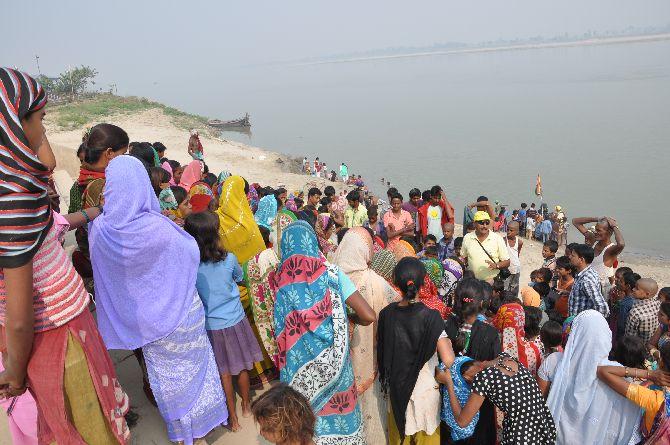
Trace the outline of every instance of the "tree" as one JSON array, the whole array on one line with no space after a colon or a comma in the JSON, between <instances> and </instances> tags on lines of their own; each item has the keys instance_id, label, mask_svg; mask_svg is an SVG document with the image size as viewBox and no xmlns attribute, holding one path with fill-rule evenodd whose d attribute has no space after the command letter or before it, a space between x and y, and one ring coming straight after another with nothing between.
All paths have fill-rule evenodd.
<instances>
[{"instance_id":1,"label":"tree","mask_svg":"<svg viewBox=\"0 0 670 445\"><path fill-rule=\"evenodd\" d=\"M54 83L54 93L62 95L69 95L73 98L78 95L83 93L89 84L95 84L94 79L98 73L94 68L82 65L82 66L69 69L59 75L58 79Z\"/></svg>"}]
</instances>

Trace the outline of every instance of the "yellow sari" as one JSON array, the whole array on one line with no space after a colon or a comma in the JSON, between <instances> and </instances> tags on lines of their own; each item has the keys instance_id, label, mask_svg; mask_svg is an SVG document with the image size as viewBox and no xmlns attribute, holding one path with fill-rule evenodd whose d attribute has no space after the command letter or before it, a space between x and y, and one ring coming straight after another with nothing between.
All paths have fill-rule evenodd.
<instances>
[{"instance_id":1,"label":"yellow sari","mask_svg":"<svg viewBox=\"0 0 670 445\"><path fill-rule=\"evenodd\" d=\"M225 250L234 254L240 264L244 264L250 259L265 249L265 245L244 192L244 179L239 176L230 176L223 184L218 208L216 212L219 217L220 223L219 233L222 245Z\"/></svg>"}]
</instances>

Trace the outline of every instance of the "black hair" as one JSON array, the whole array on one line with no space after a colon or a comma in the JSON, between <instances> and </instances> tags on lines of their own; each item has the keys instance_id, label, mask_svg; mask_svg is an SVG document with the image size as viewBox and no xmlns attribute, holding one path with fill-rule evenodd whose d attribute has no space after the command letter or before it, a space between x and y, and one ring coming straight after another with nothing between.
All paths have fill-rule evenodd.
<instances>
[{"instance_id":1,"label":"black hair","mask_svg":"<svg viewBox=\"0 0 670 445\"><path fill-rule=\"evenodd\" d=\"M483 308L487 308L490 303L490 302L493 297L493 289L494 291L493 285L485 281L482 281L482 295L481 293L482 304ZM494 282L497 281L501 281L499 280L494 280Z\"/></svg>"},{"instance_id":2,"label":"black hair","mask_svg":"<svg viewBox=\"0 0 670 445\"><path fill-rule=\"evenodd\" d=\"M424 243L429 240L431 240L436 243L437 243L437 238L432 234L427 234L425 238L424 239Z\"/></svg>"},{"instance_id":3,"label":"black hair","mask_svg":"<svg viewBox=\"0 0 670 445\"><path fill-rule=\"evenodd\" d=\"M125 149L129 144L129 138L127 133L122 129L115 125L104 123L93 126L90 130L83 138L79 150L84 150L84 161L89 164L94 164L98 162L102 154L105 150L110 149L115 152Z\"/></svg>"},{"instance_id":4,"label":"black hair","mask_svg":"<svg viewBox=\"0 0 670 445\"><path fill-rule=\"evenodd\" d=\"M476 360L469 360L467 361L461 365L460 369L461 377L464 377L465 373L476 363L478 363L478 361Z\"/></svg>"},{"instance_id":5,"label":"black hair","mask_svg":"<svg viewBox=\"0 0 670 445\"><path fill-rule=\"evenodd\" d=\"M168 162L173 171L181 167L181 165L178 161L174 160L169 160L166 162Z\"/></svg>"},{"instance_id":6,"label":"black hair","mask_svg":"<svg viewBox=\"0 0 670 445\"><path fill-rule=\"evenodd\" d=\"M425 247L424 252L426 255L437 256L438 254L438 249L436 245L431 246Z\"/></svg>"},{"instance_id":7,"label":"black hair","mask_svg":"<svg viewBox=\"0 0 670 445\"><path fill-rule=\"evenodd\" d=\"M431 197L431 193L430 190L426 190L422 192L422 200L425 202L429 201Z\"/></svg>"},{"instance_id":8,"label":"black hair","mask_svg":"<svg viewBox=\"0 0 670 445\"><path fill-rule=\"evenodd\" d=\"M76 156L77 156L78 159L82 154L85 154L86 148L86 147L83 143L81 144L80 144L77 150Z\"/></svg>"},{"instance_id":9,"label":"black hair","mask_svg":"<svg viewBox=\"0 0 670 445\"><path fill-rule=\"evenodd\" d=\"M342 241L342 240L349 228L343 228L337 232L337 238L338 246Z\"/></svg>"},{"instance_id":10,"label":"black hair","mask_svg":"<svg viewBox=\"0 0 670 445\"><path fill-rule=\"evenodd\" d=\"M524 203L521 203L521 208L524 209L528 206L527 205L524 201Z\"/></svg>"},{"instance_id":11,"label":"black hair","mask_svg":"<svg viewBox=\"0 0 670 445\"><path fill-rule=\"evenodd\" d=\"M282 200L281 202L280 196L283 194L287 194L287 190L285 188L281 187L280 187L276 189L275 188L274 193L273 193L277 202L277 206L280 207L283 205Z\"/></svg>"},{"instance_id":12,"label":"black hair","mask_svg":"<svg viewBox=\"0 0 670 445\"><path fill-rule=\"evenodd\" d=\"M147 142L131 142L130 147L129 154L134 157L140 160L144 164L147 169L149 169L154 166L155 162L154 150L152 146Z\"/></svg>"},{"instance_id":13,"label":"black hair","mask_svg":"<svg viewBox=\"0 0 670 445\"><path fill-rule=\"evenodd\" d=\"M367 210L368 218L370 218L372 216L378 216L378 206L376 205L370 205Z\"/></svg>"},{"instance_id":14,"label":"black hair","mask_svg":"<svg viewBox=\"0 0 670 445\"><path fill-rule=\"evenodd\" d=\"M670 298L670 287L664 287L659 290L658 295L660 296L661 294L666 296L666 298Z\"/></svg>"},{"instance_id":15,"label":"black hair","mask_svg":"<svg viewBox=\"0 0 670 445\"><path fill-rule=\"evenodd\" d=\"M563 334L562 325L556 321L550 320L543 324L540 330L540 337L541 341L545 348L545 351L549 352L548 351L558 347L562 344Z\"/></svg>"},{"instance_id":16,"label":"black hair","mask_svg":"<svg viewBox=\"0 0 670 445\"><path fill-rule=\"evenodd\" d=\"M324 188L324 193L327 197L331 197L336 194L336 191L334 187L329 185Z\"/></svg>"},{"instance_id":17,"label":"black hair","mask_svg":"<svg viewBox=\"0 0 670 445\"><path fill-rule=\"evenodd\" d=\"M267 227L260 225L258 227L263 239L266 246L266 247L269 246L270 242L270 231Z\"/></svg>"},{"instance_id":18,"label":"black hair","mask_svg":"<svg viewBox=\"0 0 670 445\"><path fill-rule=\"evenodd\" d=\"M670 342L665 342L659 349L660 354L664 365L664 368L666 371L670 369Z\"/></svg>"},{"instance_id":19,"label":"black hair","mask_svg":"<svg viewBox=\"0 0 670 445\"><path fill-rule=\"evenodd\" d=\"M467 279L461 279L455 290L454 313L458 319L460 325L462 325L466 319L479 313L481 309L483 290L481 281L474 278L469 278Z\"/></svg>"},{"instance_id":20,"label":"black hair","mask_svg":"<svg viewBox=\"0 0 670 445\"><path fill-rule=\"evenodd\" d=\"M543 246L546 247L548 247L551 252L555 254L558 250L558 245L557 241L553 240L549 240L545 242L544 242Z\"/></svg>"},{"instance_id":21,"label":"black hair","mask_svg":"<svg viewBox=\"0 0 670 445\"><path fill-rule=\"evenodd\" d=\"M359 194L358 190L353 190L347 194L346 199L349 201L360 201L360 192Z\"/></svg>"},{"instance_id":22,"label":"black hair","mask_svg":"<svg viewBox=\"0 0 670 445\"><path fill-rule=\"evenodd\" d=\"M488 198L487 197L482 195L477 198L476 202L479 202L488 201Z\"/></svg>"},{"instance_id":23,"label":"black hair","mask_svg":"<svg viewBox=\"0 0 670 445\"><path fill-rule=\"evenodd\" d=\"M170 188L178 204L180 204L185 200L187 196L187 192L183 187L177 186L171 186Z\"/></svg>"},{"instance_id":24,"label":"black hair","mask_svg":"<svg viewBox=\"0 0 670 445\"><path fill-rule=\"evenodd\" d=\"M587 264L591 264L594 258L594 249L586 244L576 244L571 250L580 258L584 260Z\"/></svg>"},{"instance_id":25,"label":"black hair","mask_svg":"<svg viewBox=\"0 0 670 445\"><path fill-rule=\"evenodd\" d=\"M387 197L391 197L395 194L398 193L398 189L394 187L392 187L387 190Z\"/></svg>"},{"instance_id":26,"label":"black hair","mask_svg":"<svg viewBox=\"0 0 670 445\"><path fill-rule=\"evenodd\" d=\"M629 272L633 272L633 271L630 267L624 266L623 266L616 269L615 274L621 274L622 278L624 274Z\"/></svg>"},{"instance_id":27,"label":"black hair","mask_svg":"<svg viewBox=\"0 0 670 445\"><path fill-rule=\"evenodd\" d=\"M409 195L410 199L414 197L419 197L421 196L421 192L418 188L414 188L409 191Z\"/></svg>"},{"instance_id":28,"label":"black hair","mask_svg":"<svg viewBox=\"0 0 670 445\"><path fill-rule=\"evenodd\" d=\"M393 275L394 279L394 283L401 291L404 300L414 300L418 295L420 289L424 281L426 273L425 267L421 261L413 257L405 257L400 260L394 269Z\"/></svg>"},{"instance_id":29,"label":"black hair","mask_svg":"<svg viewBox=\"0 0 670 445\"><path fill-rule=\"evenodd\" d=\"M436 186L431 187L430 191L431 195L431 197L440 196L442 191L442 188L438 185L434 185Z\"/></svg>"},{"instance_id":30,"label":"black hair","mask_svg":"<svg viewBox=\"0 0 670 445\"><path fill-rule=\"evenodd\" d=\"M244 194L247 196L250 190L250 185L246 179L244 178L242 178L244 182Z\"/></svg>"},{"instance_id":31,"label":"black hair","mask_svg":"<svg viewBox=\"0 0 670 445\"><path fill-rule=\"evenodd\" d=\"M186 219L184 225L184 230L192 236L197 242L200 252L200 261L207 263L216 263L226 258L227 252L220 246L219 227L219 217L212 212L208 211L196 213L190 214Z\"/></svg>"},{"instance_id":32,"label":"black hair","mask_svg":"<svg viewBox=\"0 0 670 445\"><path fill-rule=\"evenodd\" d=\"M209 168L207 164L203 162L203 172L205 175L209 173Z\"/></svg>"},{"instance_id":33,"label":"black hair","mask_svg":"<svg viewBox=\"0 0 670 445\"><path fill-rule=\"evenodd\" d=\"M541 299L543 299L549 294L550 290L550 286L548 282L542 282L540 283L536 283L533 285L533 289L540 295Z\"/></svg>"},{"instance_id":34,"label":"black hair","mask_svg":"<svg viewBox=\"0 0 670 445\"><path fill-rule=\"evenodd\" d=\"M566 248L566 256L569 249L570 251L574 250L575 246L576 246L580 243L573 243L575 242L567 244L565 250Z\"/></svg>"},{"instance_id":35,"label":"black hair","mask_svg":"<svg viewBox=\"0 0 670 445\"><path fill-rule=\"evenodd\" d=\"M211 173L207 173L203 180L210 188L215 186L217 184L218 180L217 176L215 174Z\"/></svg>"},{"instance_id":36,"label":"black hair","mask_svg":"<svg viewBox=\"0 0 670 445\"><path fill-rule=\"evenodd\" d=\"M553 275L551 270L543 267L535 271L537 273L541 275L543 279L543 282L548 284L551 280Z\"/></svg>"},{"instance_id":37,"label":"black hair","mask_svg":"<svg viewBox=\"0 0 670 445\"><path fill-rule=\"evenodd\" d=\"M327 196L325 196L320 199L319 204L321 207L319 208L326 208L327 210L327 207L331 202L330 198ZM319 211L321 213L325 213L320 210ZM278 203L279 205L279 200Z\"/></svg>"},{"instance_id":38,"label":"black hair","mask_svg":"<svg viewBox=\"0 0 670 445\"><path fill-rule=\"evenodd\" d=\"M153 147L159 155L160 157L167 149L164 144L163 144L160 142L154 142L152 145Z\"/></svg>"},{"instance_id":39,"label":"black hair","mask_svg":"<svg viewBox=\"0 0 670 445\"><path fill-rule=\"evenodd\" d=\"M403 200L403 196L398 192L397 192L392 195L390 195L390 201L392 201L394 199L400 199L401 203Z\"/></svg>"},{"instance_id":40,"label":"black hair","mask_svg":"<svg viewBox=\"0 0 670 445\"><path fill-rule=\"evenodd\" d=\"M471 231L475 230L475 223L472 221L466 225L466 231Z\"/></svg>"},{"instance_id":41,"label":"black hair","mask_svg":"<svg viewBox=\"0 0 670 445\"><path fill-rule=\"evenodd\" d=\"M630 288L630 289L634 289L636 285L637 281L641 279L641 277L639 274L632 272L626 272L628 273L624 273L623 278L624 284Z\"/></svg>"},{"instance_id":42,"label":"black hair","mask_svg":"<svg viewBox=\"0 0 670 445\"><path fill-rule=\"evenodd\" d=\"M664 313L667 317L670 317L670 302L662 302L660 306L660 312Z\"/></svg>"},{"instance_id":43,"label":"black hair","mask_svg":"<svg viewBox=\"0 0 670 445\"><path fill-rule=\"evenodd\" d=\"M472 278L475 278L475 275L473 271L468 269L465 269L464 267L462 278L461 276L461 280Z\"/></svg>"},{"instance_id":44,"label":"black hair","mask_svg":"<svg viewBox=\"0 0 670 445\"><path fill-rule=\"evenodd\" d=\"M152 167L149 172L150 181L153 189L157 197L162 190L160 185L164 183L168 183L170 179L170 175L168 171L167 171L161 167Z\"/></svg>"},{"instance_id":45,"label":"black hair","mask_svg":"<svg viewBox=\"0 0 670 445\"><path fill-rule=\"evenodd\" d=\"M618 339L612 351L612 358L624 366L633 368L644 369L644 363L646 356L646 349L644 341L640 337L632 335L624 335Z\"/></svg>"},{"instance_id":46,"label":"black hair","mask_svg":"<svg viewBox=\"0 0 670 445\"><path fill-rule=\"evenodd\" d=\"M568 257L566 256L561 256L556 259L556 269L560 268L562 269L569 270L572 277L576 276L576 271L574 266L571 263Z\"/></svg>"},{"instance_id":47,"label":"black hair","mask_svg":"<svg viewBox=\"0 0 670 445\"><path fill-rule=\"evenodd\" d=\"M304 200L300 198L296 197L295 199L294 197L294 201L296 205L296 208L300 209L304 204Z\"/></svg>"},{"instance_id":48,"label":"black hair","mask_svg":"<svg viewBox=\"0 0 670 445\"><path fill-rule=\"evenodd\" d=\"M454 246L455 248L462 247L463 242L463 238L462 236L460 237L456 237L454 240Z\"/></svg>"},{"instance_id":49,"label":"black hair","mask_svg":"<svg viewBox=\"0 0 670 445\"><path fill-rule=\"evenodd\" d=\"M463 355L462 354L467 352L466 349L467 338L464 332L459 331L457 336L453 339L452 344L452 348L455 356Z\"/></svg>"},{"instance_id":50,"label":"black hair","mask_svg":"<svg viewBox=\"0 0 670 445\"><path fill-rule=\"evenodd\" d=\"M525 322L524 329L526 338L532 338L538 336L540 333L540 325L542 317L542 310L536 307L528 306L524 306L525 318Z\"/></svg>"},{"instance_id":51,"label":"black hair","mask_svg":"<svg viewBox=\"0 0 670 445\"><path fill-rule=\"evenodd\" d=\"M315 187L313 187L309 189L308 194L308 198L312 196L318 195L321 196L322 194L321 190Z\"/></svg>"}]
</instances>

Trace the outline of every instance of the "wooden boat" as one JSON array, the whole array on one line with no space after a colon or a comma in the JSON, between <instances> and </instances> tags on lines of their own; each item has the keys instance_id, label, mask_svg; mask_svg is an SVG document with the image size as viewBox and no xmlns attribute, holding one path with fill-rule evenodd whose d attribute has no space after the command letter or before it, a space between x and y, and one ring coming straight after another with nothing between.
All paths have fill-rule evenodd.
<instances>
[{"instance_id":1,"label":"wooden boat","mask_svg":"<svg viewBox=\"0 0 670 445\"><path fill-rule=\"evenodd\" d=\"M224 121L217 119L213 119L208 121L208 125L212 126L212 127L224 129L225 128L251 128L250 118L247 112L243 118L234 120Z\"/></svg>"}]
</instances>

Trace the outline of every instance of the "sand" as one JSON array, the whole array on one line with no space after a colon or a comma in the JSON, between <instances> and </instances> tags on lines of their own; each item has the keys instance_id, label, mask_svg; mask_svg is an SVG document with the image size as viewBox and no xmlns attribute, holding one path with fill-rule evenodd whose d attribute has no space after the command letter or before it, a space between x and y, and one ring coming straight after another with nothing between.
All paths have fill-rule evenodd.
<instances>
[{"instance_id":1,"label":"sand","mask_svg":"<svg viewBox=\"0 0 670 445\"><path fill-rule=\"evenodd\" d=\"M287 156L239 143L201 135L208 166L215 173L225 170L244 176L249 181L271 186L284 185L290 190L304 190L313 184L323 189L327 181L289 172L297 164ZM132 430L132 444L169 444L162 419L157 411L147 400L142 390L141 372L132 353L127 351L112 351L120 382L130 397L132 406L140 416L139 424ZM191 160L186 151L189 136L187 131L174 126L168 117L156 109L136 114L113 117L106 120L122 127L129 133L131 140L146 141L162 141L168 148L166 157L183 162ZM77 174L79 164L74 153L81 140L81 131L60 131L47 121L47 134L58 159L58 166L54 176L64 204L67 204L68 191ZM260 436L252 419L242 417L238 399L238 409L242 430L236 433L220 428L209 434L205 439L208 444L246 445L267 444ZM628 266L645 277L651 277L657 280L660 286L670 286L670 262L656 258L628 255L624 251L619 264ZM521 284L527 283L532 270L539 268L542 264L541 243L524 239L524 246L521 253ZM0 415L0 443L10 443L4 411ZM456 226L456 233L461 234L461 226ZM338 190L344 190L343 184L337 184ZM261 393L252 390L252 397Z\"/></svg>"}]
</instances>

